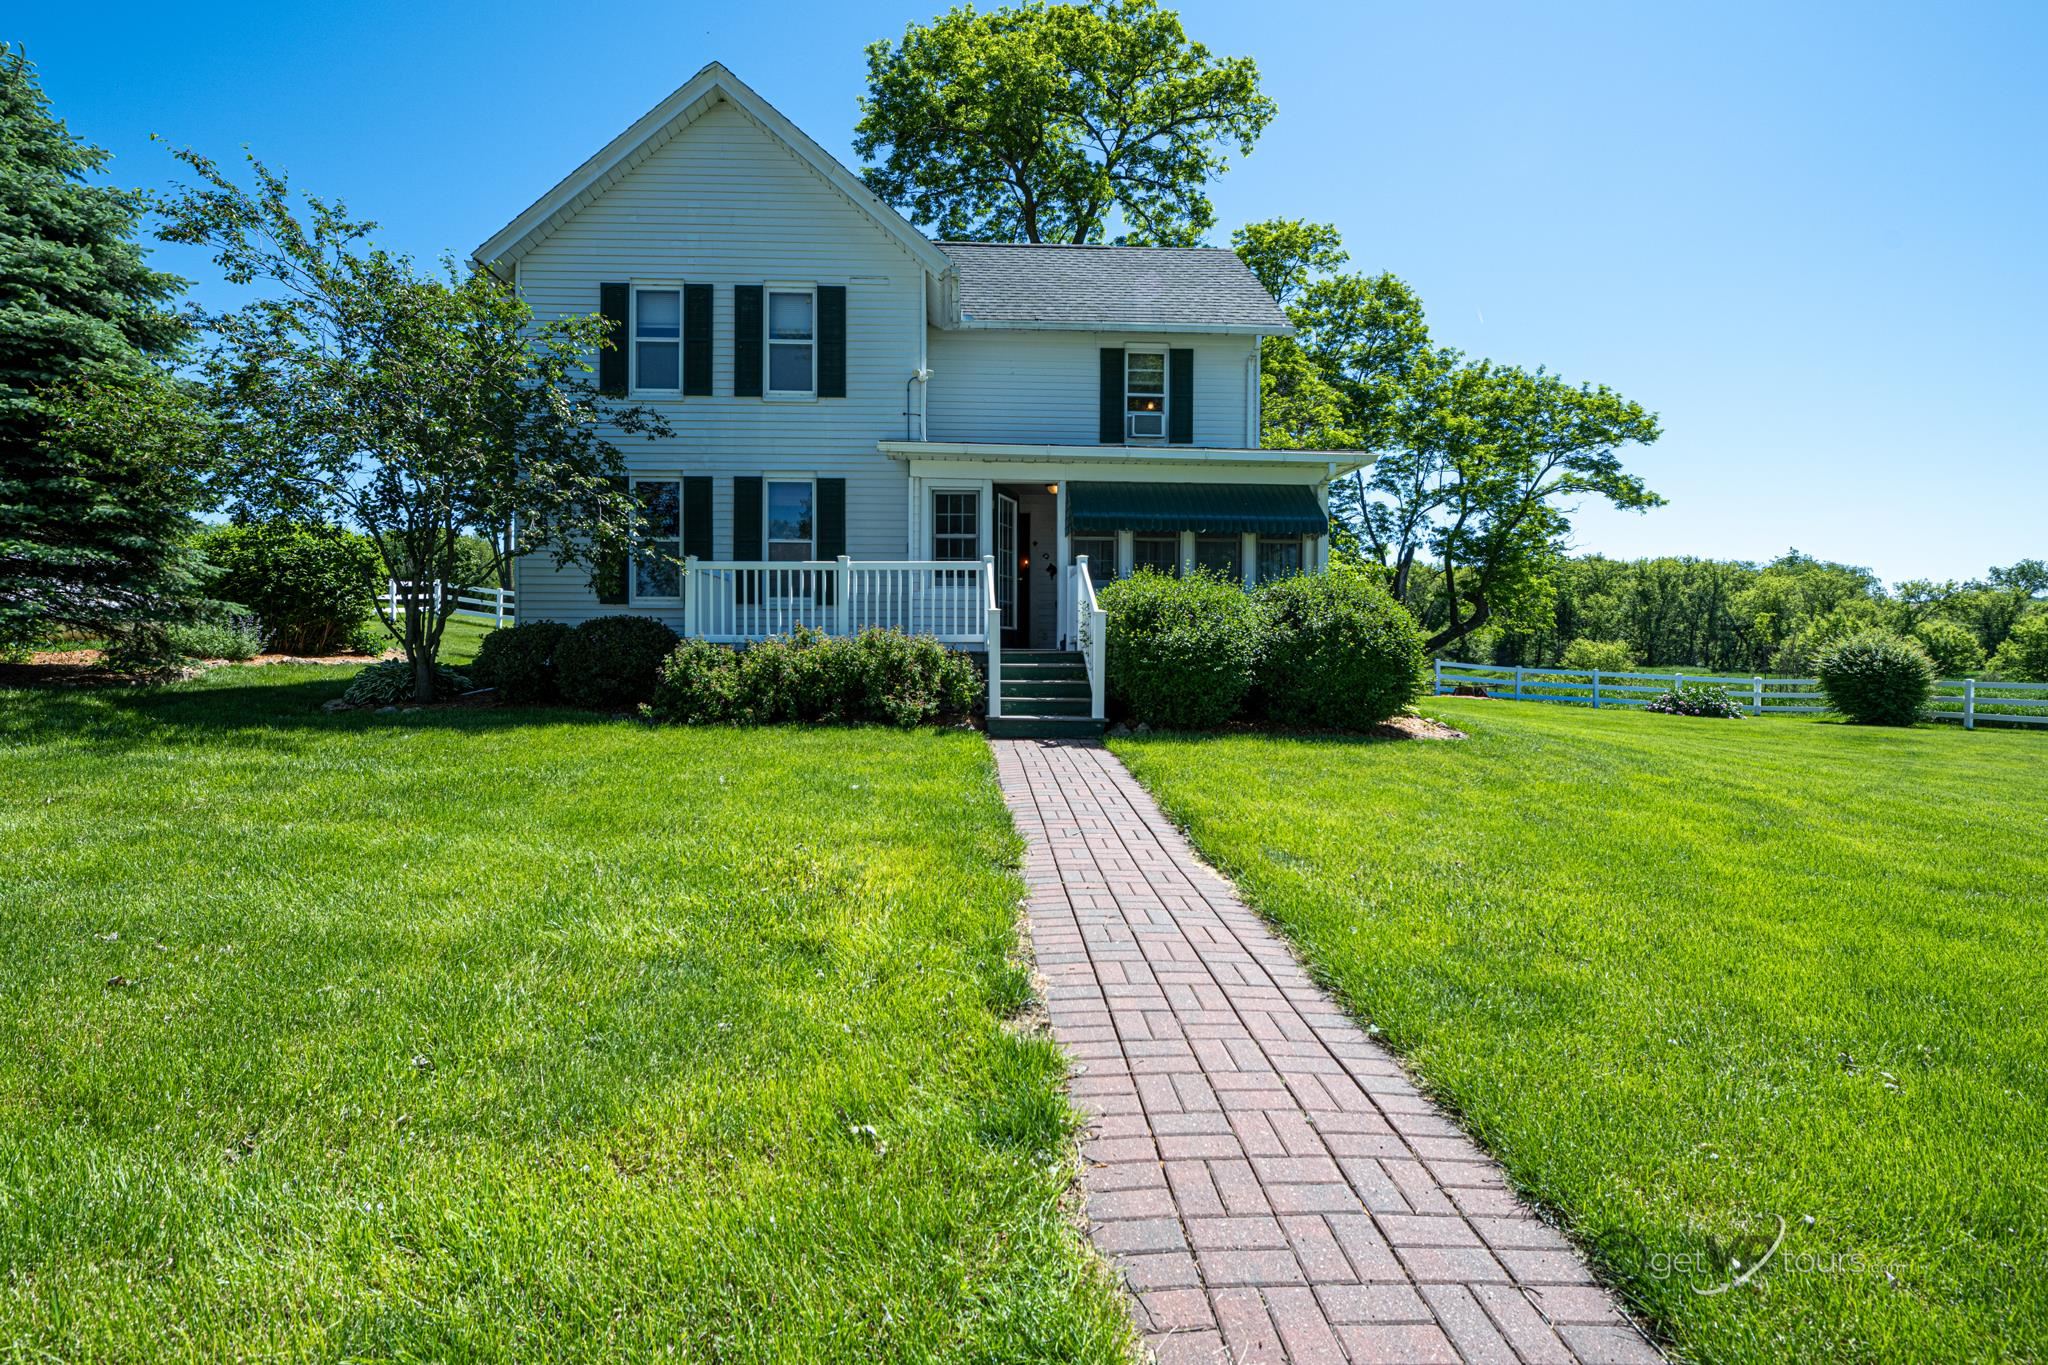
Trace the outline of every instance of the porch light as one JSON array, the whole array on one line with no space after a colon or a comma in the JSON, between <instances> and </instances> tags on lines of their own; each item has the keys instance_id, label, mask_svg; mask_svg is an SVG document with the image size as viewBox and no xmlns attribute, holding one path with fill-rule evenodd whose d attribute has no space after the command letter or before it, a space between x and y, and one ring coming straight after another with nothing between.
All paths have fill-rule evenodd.
<instances>
[{"instance_id":1,"label":"porch light","mask_svg":"<svg viewBox=\"0 0 2048 1365\"><path fill-rule=\"evenodd\" d=\"M1050 483L1044 486L1047 494L1057 496L1060 486L1056 483Z\"/></svg>"}]
</instances>

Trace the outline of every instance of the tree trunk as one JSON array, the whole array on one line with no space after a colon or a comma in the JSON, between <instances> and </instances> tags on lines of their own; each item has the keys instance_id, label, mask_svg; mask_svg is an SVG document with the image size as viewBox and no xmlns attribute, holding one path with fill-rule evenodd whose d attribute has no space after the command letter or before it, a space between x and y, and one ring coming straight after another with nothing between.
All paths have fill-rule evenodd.
<instances>
[{"instance_id":1,"label":"tree trunk","mask_svg":"<svg viewBox=\"0 0 2048 1365\"><path fill-rule=\"evenodd\" d=\"M434 664L422 651L413 661L415 687L414 701L421 705L431 704L434 700Z\"/></svg>"}]
</instances>

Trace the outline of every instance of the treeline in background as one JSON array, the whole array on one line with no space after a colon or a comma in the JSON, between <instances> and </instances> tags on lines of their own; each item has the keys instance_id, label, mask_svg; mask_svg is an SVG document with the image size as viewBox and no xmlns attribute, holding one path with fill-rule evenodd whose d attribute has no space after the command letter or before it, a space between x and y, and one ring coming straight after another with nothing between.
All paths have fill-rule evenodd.
<instances>
[{"instance_id":1,"label":"treeline in background","mask_svg":"<svg viewBox=\"0 0 2048 1365\"><path fill-rule=\"evenodd\" d=\"M1863 630L1878 629L1919 640L1943 676L2048 681L2048 562L2028 559L1965 582L1914 580L1887 587L1868 569L1821 560L1793 551L1767 564L1670 556L1624 561L1592 554L1558 564L1547 606L1522 612L1514 622L1490 626L1456 643L1444 656L1466 662L1607 669L1690 667L1717 672L1808 676L1816 656L1828 643ZM1418 571L1408 602L1427 629L1448 618L1441 577Z\"/></svg>"}]
</instances>

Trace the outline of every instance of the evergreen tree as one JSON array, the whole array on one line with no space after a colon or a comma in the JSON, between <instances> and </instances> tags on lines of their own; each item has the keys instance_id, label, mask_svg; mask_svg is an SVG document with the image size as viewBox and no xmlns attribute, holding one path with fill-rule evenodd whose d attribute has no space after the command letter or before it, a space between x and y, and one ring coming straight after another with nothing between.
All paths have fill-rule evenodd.
<instances>
[{"instance_id":1,"label":"evergreen tree","mask_svg":"<svg viewBox=\"0 0 2048 1365\"><path fill-rule=\"evenodd\" d=\"M170 305L185 281L147 266L136 232L147 202L141 193L94 183L109 154L74 137L51 112L33 66L19 48L0 43L0 642L31 638L49 624L108 625L143 611L177 559L199 484L134 462L195 451L195 443L140 426L165 416L184 421L191 409L163 389L162 364L176 354L189 329ZM113 457L132 448L134 460Z\"/></svg>"}]
</instances>

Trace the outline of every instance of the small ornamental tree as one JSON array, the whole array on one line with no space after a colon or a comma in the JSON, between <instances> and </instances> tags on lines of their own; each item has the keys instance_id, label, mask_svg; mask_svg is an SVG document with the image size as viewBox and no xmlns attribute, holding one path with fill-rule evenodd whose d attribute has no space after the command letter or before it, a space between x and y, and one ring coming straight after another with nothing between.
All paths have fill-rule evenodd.
<instances>
[{"instance_id":1,"label":"small ornamental tree","mask_svg":"<svg viewBox=\"0 0 2048 1365\"><path fill-rule=\"evenodd\" d=\"M2037 611L2020 619L1997 652L1993 664L1993 670L2000 679L2020 681L2048 682L2048 611Z\"/></svg>"},{"instance_id":2,"label":"small ornamental tree","mask_svg":"<svg viewBox=\"0 0 2048 1365\"><path fill-rule=\"evenodd\" d=\"M370 536L390 578L422 584L496 578L513 557L546 552L560 565L624 553L636 539L642 521L607 433L666 435L666 422L648 410L604 403L587 379L592 352L611 343L600 316L539 320L511 286L486 269L421 272L410 260L368 245L376 224L350 218L343 204L305 195L303 213L285 178L250 156L254 185L246 189L205 156L186 149L175 154L198 179L164 205L166 240L210 247L228 282L271 291L240 309L207 317L203 368L213 394L223 476L237 506L255 515L354 527ZM452 596L437 605L423 592L377 608L405 650L420 703L435 696L435 665ZM489 542L491 563L477 565L471 535Z\"/></svg>"}]
</instances>

